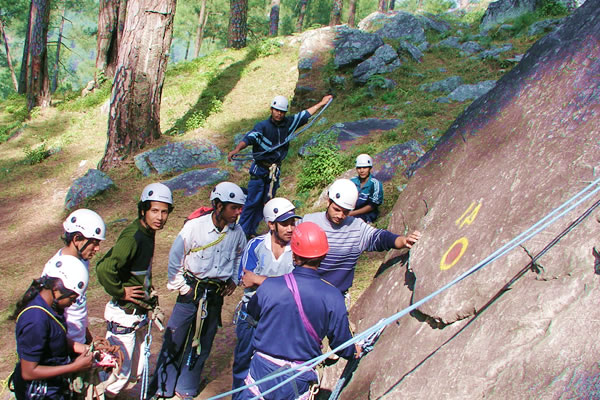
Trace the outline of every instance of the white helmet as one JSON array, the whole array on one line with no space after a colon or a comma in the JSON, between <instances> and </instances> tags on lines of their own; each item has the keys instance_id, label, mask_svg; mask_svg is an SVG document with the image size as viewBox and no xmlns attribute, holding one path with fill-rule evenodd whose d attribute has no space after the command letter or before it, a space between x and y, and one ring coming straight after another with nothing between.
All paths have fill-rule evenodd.
<instances>
[{"instance_id":1,"label":"white helmet","mask_svg":"<svg viewBox=\"0 0 600 400\"><path fill-rule=\"evenodd\" d=\"M89 274L88 270L82 262L78 258L67 255L60 255L49 260L44 270L44 275L49 277L58 278L62 281L64 288L71 290L81 296L84 294L87 288L89 280Z\"/></svg>"},{"instance_id":2,"label":"white helmet","mask_svg":"<svg viewBox=\"0 0 600 400\"><path fill-rule=\"evenodd\" d=\"M143 189L141 197L141 202L150 201L157 201L173 205L172 193L168 186L164 184L160 183L153 183L148 185Z\"/></svg>"},{"instance_id":3,"label":"white helmet","mask_svg":"<svg viewBox=\"0 0 600 400\"><path fill-rule=\"evenodd\" d=\"M210 198L211 202L216 199L218 199L222 202L229 202L244 205L246 200L246 195L239 186L231 182L221 182L215 186L211 193Z\"/></svg>"},{"instance_id":4,"label":"white helmet","mask_svg":"<svg viewBox=\"0 0 600 400\"><path fill-rule=\"evenodd\" d=\"M78 209L71 213L63 223L64 232L71 233L80 232L86 239L92 239L105 240L106 226L102 218L94 211L87 209Z\"/></svg>"},{"instance_id":5,"label":"white helmet","mask_svg":"<svg viewBox=\"0 0 600 400\"><path fill-rule=\"evenodd\" d=\"M270 107L281 111L286 112L288 111L288 101L286 97L279 95L273 99L273 100Z\"/></svg>"},{"instance_id":6,"label":"white helmet","mask_svg":"<svg viewBox=\"0 0 600 400\"><path fill-rule=\"evenodd\" d=\"M360 154L356 159L356 168L363 167L373 167L373 159L367 154Z\"/></svg>"},{"instance_id":7,"label":"white helmet","mask_svg":"<svg viewBox=\"0 0 600 400\"><path fill-rule=\"evenodd\" d=\"M290 201L286 199L281 197L277 197L270 200L266 203L263 210L264 220L267 222L282 222L287 220L291 218L301 218L294 213L295 207Z\"/></svg>"},{"instance_id":8,"label":"white helmet","mask_svg":"<svg viewBox=\"0 0 600 400\"><path fill-rule=\"evenodd\" d=\"M355 184L351 180L347 179L338 179L329 187L328 194L329 198L339 206L345 209L350 210L354 210L356 202L358 198L358 190Z\"/></svg>"}]
</instances>

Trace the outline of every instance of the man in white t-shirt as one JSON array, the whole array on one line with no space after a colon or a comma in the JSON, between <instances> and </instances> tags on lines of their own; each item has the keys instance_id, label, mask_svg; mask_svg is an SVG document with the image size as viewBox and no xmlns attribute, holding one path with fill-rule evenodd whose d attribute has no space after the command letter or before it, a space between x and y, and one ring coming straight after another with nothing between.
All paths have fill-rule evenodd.
<instances>
[{"instance_id":1,"label":"man in white t-shirt","mask_svg":"<svg viewBox=\"0 0 600 400\"><path fill-rule=\"evenodd\" d=\"M47 263L41 276L45 275L55 258L64 255L68 255L76 257L89 269L89 261L99 250L101 241L105 240L106 227L102 218L94 211L87 209L78 209L70 214L63 223L63 227L65 232L63 238L65 246L59 250ZM67 324L67 337L75 342L84 343L90 343L93 338L88 328L88 311L86 297L86 292L83 295L79 296L75 302L65 310L65 316Z\"/></svg>"}]
</instances>

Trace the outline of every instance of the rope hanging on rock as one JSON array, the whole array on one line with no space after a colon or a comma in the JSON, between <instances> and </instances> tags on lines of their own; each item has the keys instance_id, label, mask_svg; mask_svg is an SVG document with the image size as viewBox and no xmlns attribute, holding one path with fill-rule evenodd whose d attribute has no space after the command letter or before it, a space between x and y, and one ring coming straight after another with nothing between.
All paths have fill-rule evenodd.
<instances>
[{"instance_id":1,"label":"rope hanging on rock","mask_svg":"<svg viewBox=\"0 0 600 400\"><path fill-rule=\"evenodd\" d=\"M396 321L461 281L475 272L507 254L511 251L547 228L588 199L600 192L600 177L539 220L527 229L509 241L478 263L450 282L406 308L393 315L382 320L336 348L315 358L293 367L290 369L297 370L307 367L314 367L333 354L368 337L382 328ZM252 385L247 385L210 398L208 400L214 400L228 396L246 389L272 380L284 374L280 372L255 381ZM270 393L301 375L304 371L300 371L263 392L262 396ZM586 216L590 214L586 212Z\"/></svg>"}]
</instances>

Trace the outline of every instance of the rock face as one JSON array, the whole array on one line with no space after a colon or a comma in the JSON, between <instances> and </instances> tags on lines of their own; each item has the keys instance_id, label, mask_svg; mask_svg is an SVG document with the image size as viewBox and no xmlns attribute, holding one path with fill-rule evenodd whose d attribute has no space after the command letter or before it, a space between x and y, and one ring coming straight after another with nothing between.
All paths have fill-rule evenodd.
<instances>
[{"instance_id":1,"label":"rock face","mask_svg":"<svg viewBox=\"0 0 600 400\"><path fill-rule=\"evenodd\" d=\"M375 32L378 35L383 38L392 39L402 39L414 43L421 43L425 41L425 31L419 19L412 14L405 12L399 12L391 18L383 27Z\"/></svg>"},{"instance_id":2,"label":"rock face","mask_svg":"<svg viewBox=\"0 0 600 400\"><path fill-rule=\"evenodd\" d=\"M203 139L198 139L192 141L173 143L141 153L135 156L135 165L146 177L155 172L160 174L172 172L179 172L202 165L207 165L217 161L223 157L223 153L212 143Z\"/></svg>"},{"instance_id":3,"label":"rock face","mask_svg":"<svg viewBox=\"0 0 600 400\"><path fill-rule=\"evenodd\" d=\"M114 182L104 173L96 169L89 169L87 173L82 177L75 180L67 193L65 201L65 208L69 210L74 208L81 204L86 199L92 197L106 190L112 186L114 186Z\"/></svg>"},{"instance_id":4,"label":"rock face","mask_svg":"<svg viewBox=\"0 0 600 400\"><path fill-rule=\"evenodd\" d=\"M334 65L338 68L354 64L364 60L384 44L380 36L355 29L341 27L338 31L334 44L335 48Z\"/></svg>"},{"instance_id":5,"label":"rock face","mask_svg":"<svg viewBox=\"0 0 600 400\"><path fill-rule=\"evenodd\" d=\"M413 175L394 208L389 230L396 232L419 229L423 237L412 250L406 269L398 252L391 252L369 288L350 311L358 332L424 298L471 268L599 178L600 74L600 0L589 0L556 30L537 42L511 71L499 80L495 88L473 102L426 155L412 167ZM363 359L341 399L522 399L597 398L600 370L597 363L600 346L597 335L600 317L600 279L594 272L593 248L600 245L600 208L594 211L535 262L541 267L532 269L530 256L536 256L600 198L598 192L519 247L445 291L387 328L372 352ZM324 379L323 388L334 386L344 365L340 365Z\"/></svg>"},{"instance_id":6,"label":"rock face","mask_svg":"<svg viewBox=\"0 0 600 400\"><path fill-rule=\"evenodd\" d=\"M196 193L199 188L209 185L212 185L218 182L226 180L229 176L229 172L215 168L209 168L197 170L189 171L162 183L172 190L184 190L184 195L188 196Z\"/></svg>"},{"instance_id":7,"label":"rock face","mask_svg":"<svg viewBox=\"0 0 600 400\"><path fill-rule=\"evenodd\" d=\"M502 23L507 20L516 18L528 12L532 12L535 10L538 0L498 0L489 4L488 8L483 17L480 25L480 29L485 30Z\"/></svg>"},{"instance_id":8,"label":"rock face","mask_svg":"<svg viewBox=\"0 0 600 400\"><path fill-rule=\"evenodd\" d=\"M325 135L334 135L338 144L342 149L351 144L355 141L371 135L378 131L385 131L394 129L404 122L399 119L383 119L369 118L350 122L335 124L323 132L312 136L298 151L299 155L304 156L310 153L310 147L314 146ZM376 140L376 138L372 138L369 140Z\"/></svg>"},{"instance_id":9,"label":"rock face","mask_svg":"<svg viewBox=\"0 0 600 400\"><path fill-rule=\"evenodd\" d=\"M424 152L422 148L417 141L411 140L407 142L394 145L380 153L376 154L374 157L374 163L373 176L383 182L391 180L398 171L402 171L416 159L422 156Z\"/></svg>"},{"instance_id":10,"label":"rock face","mask_svg":"<svg viewBox=\"0 0 600 400\"><path fill-rule=\"evenodd\" d=\"M353 72L353 78L358 83L366 83L371 76L375 74L381 74L391 72L400 67L401 63L396 52L392 46L386 44L378 48L373 55L373 56L358 65Z\"/></svg>"}]
</instances>

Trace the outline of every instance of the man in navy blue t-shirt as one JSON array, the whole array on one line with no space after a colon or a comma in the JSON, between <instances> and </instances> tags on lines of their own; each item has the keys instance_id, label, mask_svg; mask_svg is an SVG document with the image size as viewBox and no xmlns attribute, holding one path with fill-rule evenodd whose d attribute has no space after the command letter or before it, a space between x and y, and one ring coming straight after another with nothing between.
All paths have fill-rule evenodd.
<instances>
[{"instance_id":1,"label":"man in navy blue t-shirt","mask_svg":"<svg viewBox=\"0 0 600 400\"><path fill-rule=\"evenodd\" d=\"M274 197L279 184L279 169L288 152L289 144L285 142L299 127L307 123L310 117L332 99L332 95L325 95L320 102L309 108L291 116L285 116L288 109L288 100L283 96L276 96L271 103L271 117L256 124L252 130L248 132L236 147L228 155L228 160L232 162L232 157L247 146L252 145L252 150L254 161L249 169L250 176L247 199L239 222L247 237L255 236L257 227L263 217L262 212L264 205L269 199Z\"/></svg>"}]
</instances>

